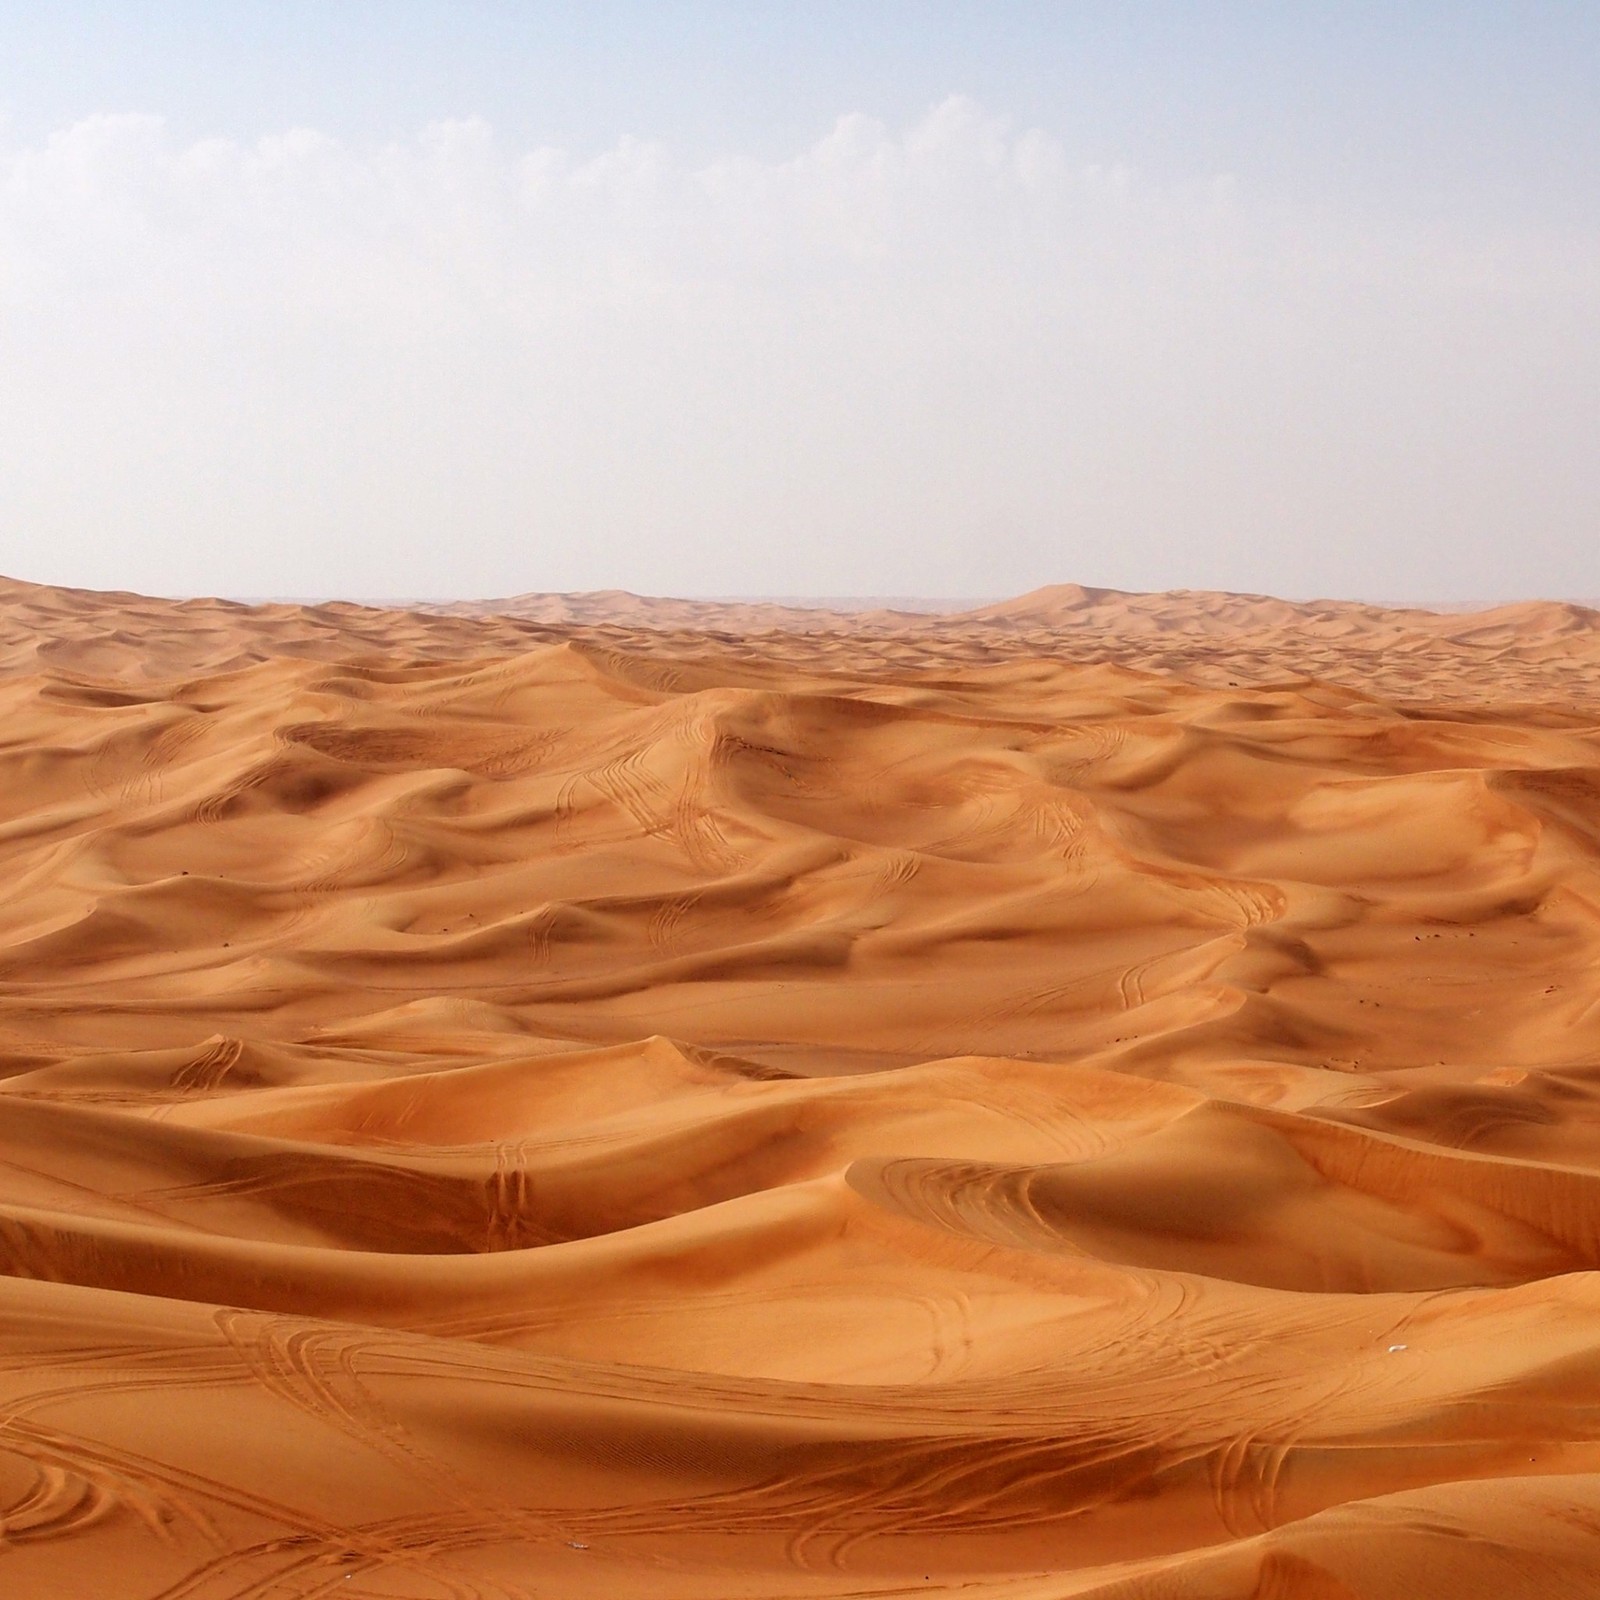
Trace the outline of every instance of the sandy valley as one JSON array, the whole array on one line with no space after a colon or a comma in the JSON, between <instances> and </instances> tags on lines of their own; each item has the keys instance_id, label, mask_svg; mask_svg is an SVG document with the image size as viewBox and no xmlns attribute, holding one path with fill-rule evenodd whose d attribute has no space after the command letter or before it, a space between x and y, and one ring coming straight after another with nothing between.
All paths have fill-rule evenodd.
<instances>
[{"instance_id":1,"label":"sandy valley","mask_svg":"<svg viewBox=\"0 0 1600 1600\"><path fill-rule=\"evenodd\" d=\"M1290 1600L1590 1596L1600 1591L1600 615L1553 603L1470 614L1060 588L951 617L583 597L401 610L162 601L13 584L0 602L0 1593L113 1600L816 1600L957 1593L971 1600Z\"/></svg>"}]
</instances>

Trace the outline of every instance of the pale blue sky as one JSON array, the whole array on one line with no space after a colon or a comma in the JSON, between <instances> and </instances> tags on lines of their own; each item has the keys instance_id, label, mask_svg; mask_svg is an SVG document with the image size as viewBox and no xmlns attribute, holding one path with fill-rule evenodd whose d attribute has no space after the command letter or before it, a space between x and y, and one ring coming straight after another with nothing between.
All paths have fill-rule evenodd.
<instances>
[{"instance_id":1,"label":"pale blue sky","mask_svg":"<svg viewBox=\"0 0 1600 1600\"><path fill-rule=\"evenodd\" d=\"M1590 3L1419 3L1141 4L1139 0L793 0L793 4L492 0L35 0L0 13L0 111L15 132L32 138L99 111L150 111L166 116L180 135L253 137L301 124L353 139L405 136L435 118L482 116L515 141L596 150L625 134L668 142L689 161L734 149L782 157L817 136L846 110L904 121L957 92L1021 122L1048 127L1085 160L1135 162L1172 174L1237 171L1297 193L1416 206L1595 216L1600 203L1600 7Z\"/></svg>"},{"instance_id":2,"label":"pale blue sky","mask_svg":"<svg viewBox=\"0 0 1600 1600\"><path fill-rule=\"evenodd\" d=\"M1592 4L1231 5L871 3L542 5L491 0L143 0L140 4L36 2L0 10L0 564L19 577L180 591L459 594L610 585L673 592L996 594L1054 580L1459 598L1600 593L1600 402L1600 7Z\"/></svg>"}]
</instances>

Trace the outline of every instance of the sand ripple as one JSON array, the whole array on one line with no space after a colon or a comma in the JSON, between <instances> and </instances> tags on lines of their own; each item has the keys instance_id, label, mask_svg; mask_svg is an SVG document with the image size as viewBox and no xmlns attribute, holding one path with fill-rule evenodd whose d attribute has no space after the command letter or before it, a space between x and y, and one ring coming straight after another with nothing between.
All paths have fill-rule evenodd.
<instances>
[{"instance_id":1,"label":"sand ripple","mask_svg":"<svg viewBox=\"0 0 1600 1600\"><path fill-rule=\"evenodd\" d=\"M956 1592L999 1600L1595 1595L1600 1581L1600 626L1581 607L1513 607L1472 616L1061 588L946 620L582 597L406 611L159 601L6 585L0 605L0 1590L25 1596L787 1599Z\"/></svg>"}]
</instances>

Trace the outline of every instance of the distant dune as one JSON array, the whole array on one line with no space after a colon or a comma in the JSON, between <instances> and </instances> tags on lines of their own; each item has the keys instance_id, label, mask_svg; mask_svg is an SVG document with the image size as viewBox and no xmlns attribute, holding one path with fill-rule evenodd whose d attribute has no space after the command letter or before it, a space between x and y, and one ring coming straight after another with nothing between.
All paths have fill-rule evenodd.
<instances>
[{"instance_id":1,"label":"distant dune","mask_svg":"<svg viewBox=\"0 0 1600 1600\"><path fill-rule=\"evenodd\" d=\"M1404 702L1502 703L1509 700L1589 706L1594 700L1600 656L1600 612L1571 602L1528 602L1477 611L1394 608L1347 601L1288 602L1268 597L1194 591L1141 594L1063 584L956 613L922 609L828 610L824 605L666 599L609 591L395 607L364 604L175 600L47 587L0 579L0 667L15 673L39 665L152 679L285 658L402 662L466 660L581 639L601 648L664 651L808 670L819 658L860 668L983 664L1001 656L1119 665L1221 686L1313 679L1368 689Z\"/></svg>"},{"instance_id":2,"label":"distant dune","mask_svg":"<svg viewBox=\"0 0 1600 1600\"><path fill-rule=\"evenodd\" d=\"M0 582L0 1594L26 1597L743 1600L959 1594L966 1600L1380 1600L1600 1594L1600 616L1554 601L1468 613L1187 592L1143 596L1065 585L955 613L576 595L406 608L161 600Z\"/></svg>"}]
</instances>

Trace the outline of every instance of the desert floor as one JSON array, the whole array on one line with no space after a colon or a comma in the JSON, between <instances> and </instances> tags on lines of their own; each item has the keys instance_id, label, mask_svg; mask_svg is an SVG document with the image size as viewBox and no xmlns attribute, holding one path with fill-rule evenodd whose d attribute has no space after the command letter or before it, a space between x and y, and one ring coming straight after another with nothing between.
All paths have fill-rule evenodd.
<instances>
[{"instance_id":1,"label":"desert floor","mask_svg":"<svg viewBox=\"0 0 1600 1600\"><path fill-rule=\"evenodd\" d=\"M0 585L0 1593L20 1599L795 1600L958 1593L968 1600L1407 1600L1600 1595L1600 616L1556 604L1461 615L1186 594L1136 597L1064 587L950 618L661 603L608 595L412 610L162 601Z\"/></svg>"}]
</instances>

